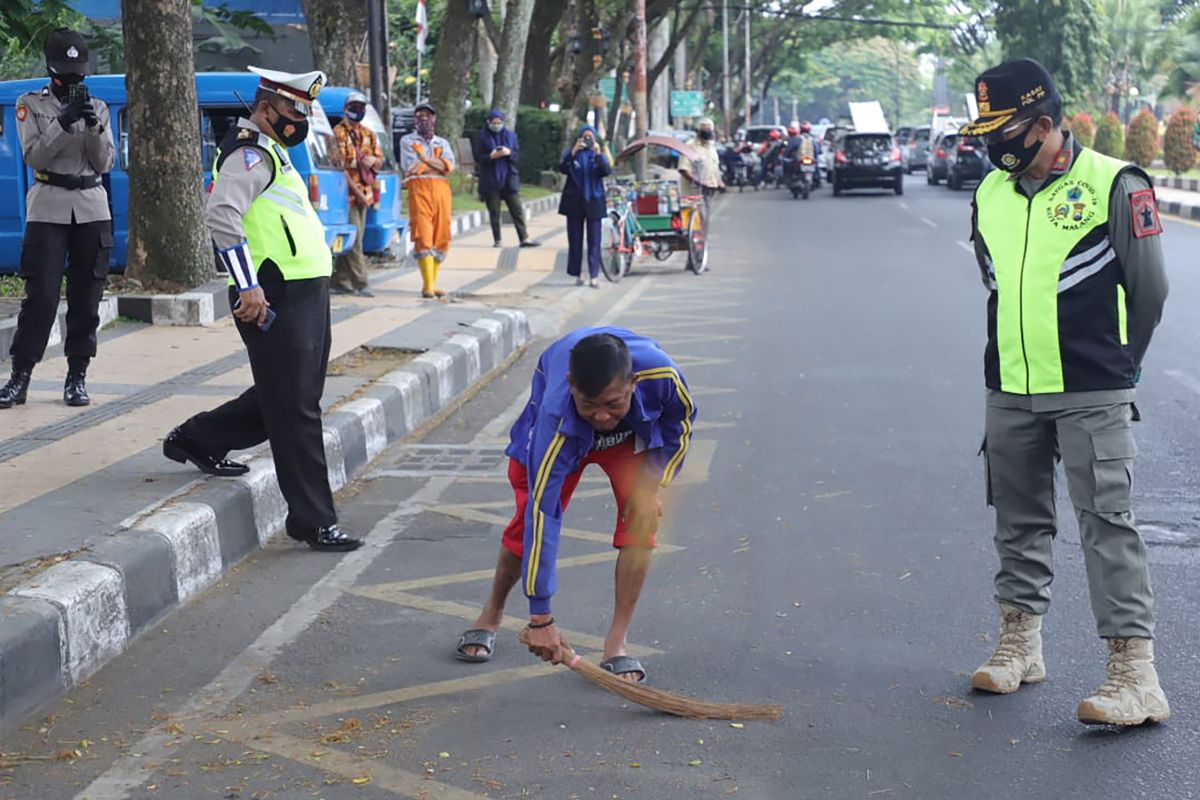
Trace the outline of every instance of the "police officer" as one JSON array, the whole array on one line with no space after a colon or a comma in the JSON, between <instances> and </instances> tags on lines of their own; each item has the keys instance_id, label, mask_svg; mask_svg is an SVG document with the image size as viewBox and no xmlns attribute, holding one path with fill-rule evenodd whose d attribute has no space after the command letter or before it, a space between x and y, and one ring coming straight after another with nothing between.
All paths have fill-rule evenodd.
<instances>
[{"instance_id":1,"label":"police officer","mask_svg":"<svg viewBox=\"0 0 1200 800\"><path fill-rule=\"evenodd\" d=\"M97 349L98 309L107 276L112 239L111 213L101 175L112 168L115 152L106 103L89 98L84 82L88 69L88 46L81 34L61 27L48 35L44 49L50 81L42 90L21 95L15 106L18 134L25 163L34 170L35 181L26 196L26 225L19 272L25 280L25 293L11 347L12 376L0 392L0 409L25 404L33 367L42 359L56 317L63 274L66 265L68 310L65 352L69 363L63 398L69 406L86 406L90 402L85 383L86 370Z\"/></svg>"},{"instance_id":2,"label":"police officer","mask_svg":"<svg viewBox=\"0 0 1200 800\"><path fill-rule=\"evenodd\" d=\"M246 345L255 383L247 392L213 410L196 415L171 432L164 442L164 456L181 463L189 461L208 474L230 477L247 473L247 466L225 459L228 452L270 442L281 491L288 505L287 535L318 550L349 551L362 544L339 529L325 458L320 404L331 345L330 288L332 258L321 222L308 199L307 186L290 161L287 149L305 141L312 104L327 80L323 72L292 74L250 67L260 78L250 118L239 119L220 143L205 213L206 224L230 277L229 297L239 334Z\"/></svg>"},{"instance_id":3,"label":"police officer","mask_svg":"<svg viewBox=\"0 0 1200 800\"><path fill-rule=\"evenodd\" d=\"M1093 613L1108 647L1107 680L1078 706L1077 717L1084 723L1133 725L1166 719L1171 713L1154 668L1154 616L1145 547L1131 513L1135 384L1167 295L1158 216L1150 180L1142 170L1084 147L1061 127L1062 101L1051 76L1035 61L1018 58L988 70L976 79L979 118L962 132L985 137L990 159L998 168L979 185L974 201L973 240L983 280L989 290L985 368L987 389L985 454L990 504L996 509L995 543L1001 560L994 586L1002 617L1002 632L995 653L971 678L975 689L1007 694L1047 676L1042 654L1041 619L1049 608L1052 573L1051 545L1056 532L1054 477L1056 459L1062 459L1078 521Z\"/></svg>"}]
</instances>

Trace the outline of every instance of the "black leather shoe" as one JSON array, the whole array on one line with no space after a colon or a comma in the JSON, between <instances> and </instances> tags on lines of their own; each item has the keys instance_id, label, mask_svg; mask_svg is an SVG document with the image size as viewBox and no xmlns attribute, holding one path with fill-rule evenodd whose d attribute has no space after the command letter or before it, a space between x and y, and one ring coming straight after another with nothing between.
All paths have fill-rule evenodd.
<instances>
[{"instance_id":1,"label":"black leather shoe","mask_svg":"<svg viewBox=\"0 0 1200 800\"><path fill-rule=\"evenodd\" d=\"M85 373L81 372L69 371L67 375L64 387L63 400L66 405L74 407L86 406L90 404L90 398L86 390Z\"/></svg>"},{"instance_id":2,"label":"black leather shoe","mask_svg":"<svg viewBox=\"0 0 1200 800\"><path fill-rule=\"evenodd\" d=\"M202 471L211 475L223 477L234 477L243 475L249 472L249 466L226 459L219 459L199 453L191 442L186 439L176 427L165 439L163 445L163 453L165 457L179 463L190 462Z\"/></svg>"},{"instance_id":3,"label":"black leather shoe","mask_svg":"<svg viewBox=\"0 0 1200 800\"><path fill-rule=\"evenodd\" d=\"M315 533L307 542L312 549L320 551L345 552L358 549L364 542L360 539L352 538L339 529L339 525L334 525L318 528Z\"/></svg>"},{"instance_id":4,"label":"black leather shoe","mask_svg":"<svg viewBox=\"0 0 1200 800\"><path fill-rule=\"evenodd\" d=\"M540 242L529 239L521 242L519 246L522 248L534 248L542 246Z\"/></svg>"},{"instance_id":5,"label":"black leather shoe","mask_svg":"<svg viewBox=\"0 0 1200 800\"><path fill-rule=\"evenodd\" d=\"M26 403L27 394L31 378L31 370L14 368L8 383L0 391L0 409L8 409L15 405L22 405Z\"/></svg>"}]
</instances>

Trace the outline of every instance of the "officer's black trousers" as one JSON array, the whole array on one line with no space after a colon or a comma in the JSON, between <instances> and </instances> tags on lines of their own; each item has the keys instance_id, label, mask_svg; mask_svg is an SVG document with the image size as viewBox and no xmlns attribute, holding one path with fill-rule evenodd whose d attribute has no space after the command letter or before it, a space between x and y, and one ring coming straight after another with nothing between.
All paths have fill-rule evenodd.
<instances>
[{"instance_id":1,"label":"officer's black trousers","mask_svg":"<svg viewBox=\"0 0 1200 800\"><path fill-rule=\"evenodd\" d=\"M276 267L267 260L259 271L259 281L277 318L265 334L253 324L235 323L247 349L255 385L238 397L210 411L193 416L181 428L182 435L211 456L222 458L230 451L250 448L269 440L281 491L289 507L288 527L305 531L334 524L337 520L325 459L320 405L331 345L329 278L283 282ZM238 292L230 287L231 306Z\"/></svg>"},{"instance_id":2,"label":"officer's black trousers","mask_svg":"<svg viewBox=\"0 0 1200 800\"><path fill-rule=\"evenodd\" d=\"M25 280L25 293L10 351L14 363L37 363L42 359L57 313L64 268L67 276L67 327L64 351L72 366L86 366L86 361L96 355L99 306L108 272L108 261L112 243L112 222L107 220L87 223L60 224L37 222L27 222L22 247L20 274Z\"/></svg>"}]
</instances>

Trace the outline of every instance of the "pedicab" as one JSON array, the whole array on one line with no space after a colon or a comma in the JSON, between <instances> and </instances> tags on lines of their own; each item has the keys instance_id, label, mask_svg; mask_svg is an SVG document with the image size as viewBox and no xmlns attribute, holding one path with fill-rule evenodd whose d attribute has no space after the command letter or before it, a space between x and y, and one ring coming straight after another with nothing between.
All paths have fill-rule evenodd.
<instances>
[{"instance_id":1,"label":"pedicab","mask_svg":"<svg viewBox=\"0 0 1200 800\"><path fill-rule=\"evenodd\" d=\"M698 275L706 271L708 264L707 231L707 205L703 195L685 195L677 171L673 177L646 177L639 181L632 175L618 175L607 182L608 214L603 224L605 250L601 266L607 279L615 283L627 274L636 260L650 254L658 261L665 261L678 251L687 253L686 268ZM633 156L649 146L660 154L668 153L675 158L695 159L697 155L690 146L672 137L651 135L631 142L614 160L614 169L631 164Z\"/></svg>"}]
</instances>

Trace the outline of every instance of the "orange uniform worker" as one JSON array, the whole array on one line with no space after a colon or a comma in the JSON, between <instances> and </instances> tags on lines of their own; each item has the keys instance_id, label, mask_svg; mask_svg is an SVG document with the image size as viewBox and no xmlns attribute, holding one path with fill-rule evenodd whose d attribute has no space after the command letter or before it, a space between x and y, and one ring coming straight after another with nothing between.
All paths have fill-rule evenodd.
<instances>
[{"instance_id":1,"label":"orange uniform worker","mask_svg":"<svg viewBox=\"0 0 1200 800\"><path fill-rule=\"evenodd\" d=\"M436 110L429 102L422 102L415 109L415 131L402 138L400 145L400 160L408 196L409 221L415 256L423 279L422 296L426 298L441 297L446 293L436 288L437 273L450 245L451 231L452 196L448 177L456 166L453 149L448 141L436 135Z\"/></svg>"}]
</instances>

